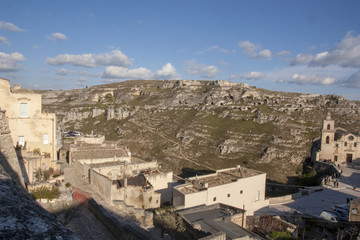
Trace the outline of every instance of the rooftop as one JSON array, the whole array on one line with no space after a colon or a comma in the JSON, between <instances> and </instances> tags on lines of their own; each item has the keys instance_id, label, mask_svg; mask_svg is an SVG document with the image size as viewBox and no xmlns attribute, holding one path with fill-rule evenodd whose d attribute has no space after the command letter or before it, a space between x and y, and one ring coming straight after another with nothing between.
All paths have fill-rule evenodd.
<instances>
[{"instance_id":1,"label":"rooftop","mask_svg":"<svg viewBox=\"0 0 360 240\"><path fill-rule=\"evenodd\" d=\"M111 166L123 165L126 163L123 161L108 161L110 162L106 162L90 164L88 165L92 168L108 167ZM147 162L143 160L138 158L132 157L131 159L131 163L127 163L128 165L133 164L138 164Z\"/></svg>"},{"instance_id":2,"label":"rooftop","mask_svg":"<svg viewBox=\"0 0 360 240\"><path fill-rule=\"evenodd\" d=\"M222 204L217 204L209 206L202 206L194 208L178 211L182 216L193 225L200 225L202 231L207 232L214 234L220 231L226 233L226 239L237 239L242 238L247 236L253 239L261 239L260 237L234 223L230 219L232 215L242 214L243 210L232 207Z\"/></svg>"},{"instance_id":3,"label":"rooftop","mask_svg":"<svg viewBox=\"0 0 360 240\"><path fill-rule=\"evenodd\" d=\"M222 170L218 170L215 174L203 175L204 176L190 178L189 180L191 180L193 184L188 184L180 185L177 189L181 192L185 194L192 193L200 191L199 187L194 187L195 184L199 186L202 186L213 187L237 181L238 179L250 177L261 174L263 174L264 173L254 170L245 168L241 167L243 168L234 168Z\"/></svg>"}]
</instances>

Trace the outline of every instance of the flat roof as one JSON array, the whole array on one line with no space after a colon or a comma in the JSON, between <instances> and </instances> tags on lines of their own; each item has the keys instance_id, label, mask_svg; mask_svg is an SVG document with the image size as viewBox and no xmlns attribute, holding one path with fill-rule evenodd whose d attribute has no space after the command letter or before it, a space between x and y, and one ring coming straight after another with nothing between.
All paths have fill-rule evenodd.
<instances>
[{"instance_id":1,"label":"flat roof","mask_svg":"<svg viewBox=\"0 0 360 240\"><path fill-rule=\"evenodd\" d=\"M204 186L207 182L208 186L209 187L213 187L237 181L238 179L250 177L262 174L266 174L261 172L251 169L240 167L242 168L234 168L222 170L218 170L216 173L212 174L205 175L197 177L189 178L189 180L193 181L197 181L199 184ZM197 192L200 190L196 188L195 189L194 184L190 184L184 183L186 184L180 185L176 189L185 194Z\"/></svg>"},{"instance_id":2,"label":"flat roof","mask_svg":"<svg viewBox=\"0 0 360 240\"><path fill-rule=\"evenodd\" d=\"M88 164L90 167L95 168L107 167L111 166L124 165L126 161L107 161L109 162L104 162L98 163ZM141 159L137 158L131 157L131 161L129 164L127 161L127 165L138 164L143 163L147 163L147 162Z\"/></svg>"},{"instance_id":3,"label":"flat roof","mask_svg":"<svg viewBox=\"0 0 360 240\"><path fill-rule=\"evenodd\" d=\"M234 223L230 221L231 215L237 214L241 214L242 210L229 206L222 204L217 204L209 206L202 206L194 208L182 210L178 212L188 221L194 225L196 224L201 226L201 231L207 232L213 234L220 232L220 231L225 233L227 239L235 239L244 237L248 236L254 239L261 239L260 237L253 233Z\"/></svg>"}]
</instances>

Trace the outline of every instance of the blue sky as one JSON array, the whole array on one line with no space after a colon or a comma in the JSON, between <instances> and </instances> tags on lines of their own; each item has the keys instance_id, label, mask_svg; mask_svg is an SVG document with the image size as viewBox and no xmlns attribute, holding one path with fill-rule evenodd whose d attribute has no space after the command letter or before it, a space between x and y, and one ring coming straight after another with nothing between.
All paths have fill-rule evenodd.
<instances>
[{"instance_id":1,"label":"blue sky","mask_svg":"<svg viewBox=\"0 0 360 240\"><path fill-rule=\"evenodd\" d=\"M350 99L360 99L360 1L305 0L301 1L238 0L216 1L209 0L155 1L28 1L1 1L0 16L0 76L31 89L69 89L134 79L163 79L226 80L245 83L270 90L342 95Z\"/></svg>"}]
</instances>

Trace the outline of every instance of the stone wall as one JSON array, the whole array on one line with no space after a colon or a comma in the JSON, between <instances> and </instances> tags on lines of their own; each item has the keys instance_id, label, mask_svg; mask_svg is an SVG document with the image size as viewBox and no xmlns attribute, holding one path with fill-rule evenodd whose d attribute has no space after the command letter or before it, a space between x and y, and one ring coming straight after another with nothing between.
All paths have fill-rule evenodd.
<instances>
[{"instance_id":1,"label":"stone wall","mask_svg":"<svg viewBox=\"0 0 360 240\"><path fill-rule=\"evenodd\" d=\"M96 203L95 199L89 199L89 204L88 208L104 225L117 239L140 239L138 240L145 239L153 239L149 233L135 225L130 223L124 219L123 221L120 221L100 205Z\"/></svg>"},{"instance_id":2,"label":"stone wall","mask_svg":"<svg viewBox=\"0 0 360 240\"><path fill-rule=\"evenodd\" d=\"M112 198L112 181L110 180L106 177L98 173L92 169L90 169L90 182L92 186L96 187L97 191L107 198L108 199L111 200Z\"/></svg>"},{"instance_id":3,"label":"stone wall","mask_svg":"<svg viewBox=\"0 0 360 240\"><path fill-rule=\"evenodd\" d=\"M24 166L22 165L23 168L21 168L16 152L14 148L8 124L8 120L6 116L6 111L0 109L0 164L13 180L20 185L24 186L27 181L27 175Z\"/></svg>"}]
</instances>

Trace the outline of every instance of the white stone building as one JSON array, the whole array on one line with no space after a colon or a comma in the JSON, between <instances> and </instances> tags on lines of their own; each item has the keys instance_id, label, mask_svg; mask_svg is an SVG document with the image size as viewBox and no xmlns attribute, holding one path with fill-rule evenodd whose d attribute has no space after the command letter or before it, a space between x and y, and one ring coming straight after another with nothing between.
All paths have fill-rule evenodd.
<instances>
[{"instance_id":1,"label":"white stone building","mask_svg":"<svg viewBox=\"0 0 360 240\"><path fill-rule=\"evenodd\" d=\"M331 119L331 116L329 112L327 116L323 123L321 133L321 142L320 149L316 155L316 160L321 161L330 161L336 163L352 163L353 161L360 160L360 139L358 133L352 133L348 132L344 129L335 127L335 120Z\"/></svg>"},{"instance_id":2,"label":"white stone building","mask_svg":"<svg viewBox=\"0 0 360 240\"><path fill-rule=\"evenodd\" d=\"M246 215L251 215L258 209L268 206L269 202L265 198L266 174L258 171L245 168L239 166L235 168L223 169L215 172L217 173L189 178L185 184L174 187L173 192L173 205L179 209L189 208L202 205L208 206L218 203L224 204L246 210Z\"/></svg>"},{"instance_id":3,"label":"white stone building","mask_svg":"<svg viewBox=\"0 0 360 240\"><path fill-rule=\"evenodd\" d=\"M37 94L30 90L21 88L20 85L15 85L12 89L10 86L10 81L0 77L0 108L6 111L6 115L8 119L12 138L14 146L20 146L28 151L32 151L35 149L39 149L41 153L49 157L53 160L57 160L56 143L56 117L54 113L42 113L42 107L41 94Z\"/></svg>"}]
</instances>

